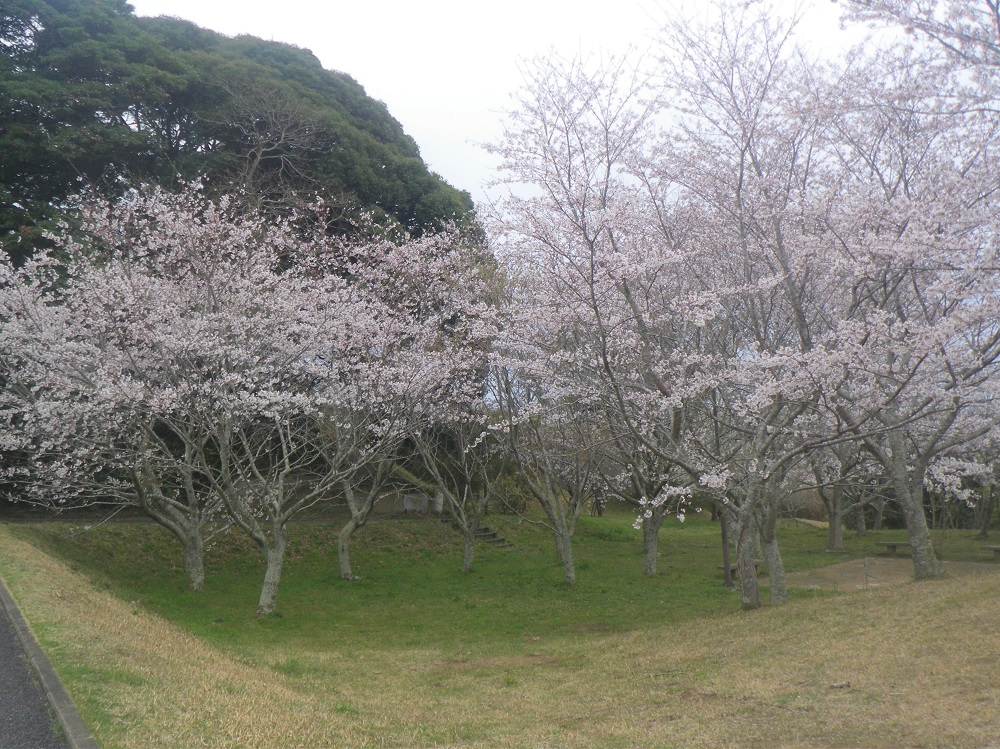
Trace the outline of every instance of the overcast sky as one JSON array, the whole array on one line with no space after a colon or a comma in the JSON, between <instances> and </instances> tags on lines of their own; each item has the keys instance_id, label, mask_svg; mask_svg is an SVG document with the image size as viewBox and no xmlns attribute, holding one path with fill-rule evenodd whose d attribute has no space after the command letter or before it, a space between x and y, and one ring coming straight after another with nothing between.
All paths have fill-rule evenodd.
<instances>
[{"instance_id":1,"label":"overcast sky","mask_svg":"<svg viewBox=\"0 0 1000 749\"><path fill-rule=\"evenodd\" d=\"M483 183L490 178L495 162L476 144L495 141L501 133L500 116L521 81L517 61L555 50L565 55L645 49L662 20L684 0L505 0L499 3L468 0L198 0L129 0L140 16L172 15L229 35L248 34L311 49L325 68L345 72L358 81L371 97L382 101L418 144L426 163L455 187L469 191L478 202L484 197ZM830 44L838 37L837 6L829 0L817 0L808 9L804 28L820 44ZM791 8L797 0L775 0L775 6Z\"/></svg>"}]
</instances>

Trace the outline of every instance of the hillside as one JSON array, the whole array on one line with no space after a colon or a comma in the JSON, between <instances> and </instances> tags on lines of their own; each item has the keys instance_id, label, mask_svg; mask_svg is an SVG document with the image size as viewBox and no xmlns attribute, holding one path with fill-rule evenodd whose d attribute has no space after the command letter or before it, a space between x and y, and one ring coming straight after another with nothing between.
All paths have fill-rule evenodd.
<instances>
[{"instance_id":1,"label":"hillside","mask_svg":"<svg viewBox=\"0 0 1000 749\"><path fill-rule=\"evenodd\" d=\"M739 612L735 594L719 586L717 528L699 518L665 527L661 575L642 577L640 542L627 517L584 518L576 541L587 566L573 590L561 584L547 531L536 525L493 517L516 549L482 548L473 574L460 573L461 545L456 533L436 520L379 521L366 526L356 544L361 580L336 579L336 526L297 524L280 617L256 619L252 590L261 571L250 542L216 548L205 592L186 592L173 539L153 524L106 524L89 530L58 525L0 525L0 570L102 747L109 749L176 747L481 747L485 748L744 747L891 749L901 747L994 747L1000 715L996 648L989 645L1000 611L995 570L918 583L880 584L841 593L798 588L789 605ZM782 527L790 567L798 570L831 561L822 528ZM873 542L850 535L851 557ZM949 548L975 544L954 533Z\"/></svg>"}]
</instances>

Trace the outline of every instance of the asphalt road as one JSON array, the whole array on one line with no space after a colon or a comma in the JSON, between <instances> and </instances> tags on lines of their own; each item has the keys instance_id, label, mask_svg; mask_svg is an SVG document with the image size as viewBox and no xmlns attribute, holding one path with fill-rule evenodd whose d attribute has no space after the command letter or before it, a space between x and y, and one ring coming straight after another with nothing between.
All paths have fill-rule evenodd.
<instances>
[{"instance_id":1,"label":"asphalt road","mask_svg":"<svg viewBox=\"0 0 1000 749\"><path fill-rule=\"evenodd\" d=\"M57 721L42 686L6 609L0 600L0 749L67 749L68 745L57 726Z\"/></svg>"}]
</instances>

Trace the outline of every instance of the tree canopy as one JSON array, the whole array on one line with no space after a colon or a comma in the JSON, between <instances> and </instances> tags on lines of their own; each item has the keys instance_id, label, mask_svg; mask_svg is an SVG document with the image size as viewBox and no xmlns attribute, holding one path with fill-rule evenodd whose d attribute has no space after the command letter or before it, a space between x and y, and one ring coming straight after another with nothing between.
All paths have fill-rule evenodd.
<instances>
[{"instance_id":1,"label":"tree canopy","mask_svg":"<svg viewBox=\"0 0 1000 749\"><path fill-rule=\"evenodd\" d=\"M319 197L349 214L364 210L416 234L466 216L472 208L471 198L428 170L415 144L381 102L375 101L347 74L326 70L309 50L247 36L230 38L176 18L140 18L124 0L12 0L0 12L0 242L17 257L31 254L48 222L63 211L67 196L94 185L113 192L140 183L165 184L204 176L220 192L242 191L254 206L282 210L303 199Z\"/></svg>"}]
</instances>

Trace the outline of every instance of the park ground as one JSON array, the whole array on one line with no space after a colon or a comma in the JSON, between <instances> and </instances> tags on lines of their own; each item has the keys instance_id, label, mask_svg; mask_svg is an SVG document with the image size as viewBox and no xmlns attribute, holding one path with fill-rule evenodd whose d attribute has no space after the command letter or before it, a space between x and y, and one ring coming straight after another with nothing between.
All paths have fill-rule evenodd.
<instances>
[{"instance_id":1,"label":"park ground","mask_svg":"<svg viewBox=\"0 0 1000 749\"><path fill-rule=\"evenodd\" d=\"M996 630L1000 617L1000 570L970 531L939 532L935 542L948 564L943 579L909 583L906 559L886 560L876 553L875 540L902 536L898 531L848 537L846 555L826 554L824 530L789 521L781 531L793 593L787 605L742 613L735 594L720 587L717 525L698 517L664 527L658 575L643 577L639 536L625 515L584 519L577 535L578 585L565 587L544 529L515 519L494 519L515 549L480 548L474 573L460 573L461 542L448 526L431 520L380 521L363 530L355 546L355 567L364 579L348 583L337 578L335 526L297 524L276 616L259 620L254 612L261 568L249 544L232 535L210 550L206 591L187 593L174 541L152 524L110 524L93 528L61 523L0 525L0 570L99 742L104 749L178 747L701 747L980 748L1000 745L1000 659Z\"/></svg>"}]
</instances>

